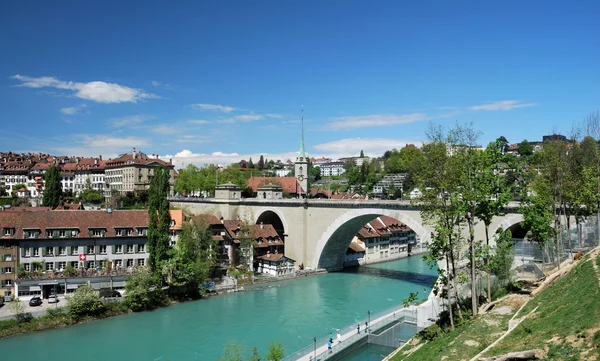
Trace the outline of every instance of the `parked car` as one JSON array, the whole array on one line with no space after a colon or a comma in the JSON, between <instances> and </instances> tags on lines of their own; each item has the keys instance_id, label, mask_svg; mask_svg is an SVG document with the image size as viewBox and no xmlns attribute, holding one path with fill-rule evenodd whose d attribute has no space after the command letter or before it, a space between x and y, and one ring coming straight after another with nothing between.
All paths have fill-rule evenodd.
<instances>
[{"instance_id":1,"label":"parked car","mask_svg":"<svg viewBox=\"0 0 600 361\"><path fill-rule=\"evenodd\" d=\"M59 301L58 297L55 295L50 295L48 298L48 303L58 303Z\"/></svg>"},{"instance_id":2,"label":"parked car","mask_svg":"<svg viewBox=\"0 0 600 361\"><path fill-rule=\"evenodd\" d=\"M29 302L29 306L39 306L43 304L43 302L41 298L36 296L36 297L31 298Z\"/></svg>"}]
</instances>

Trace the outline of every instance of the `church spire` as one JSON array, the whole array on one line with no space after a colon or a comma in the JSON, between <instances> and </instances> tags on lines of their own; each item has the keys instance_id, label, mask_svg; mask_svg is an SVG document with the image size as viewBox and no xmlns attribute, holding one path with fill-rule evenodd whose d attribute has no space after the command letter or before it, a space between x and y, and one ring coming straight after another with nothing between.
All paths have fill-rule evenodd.
<instances>
[{"instance_id":1,"label":"church spire","mask_svg":"<svg viewBox=\"0 0 600 361\"><path fill-rule=\"evenodd\" d=\"M297 160L303 161L307 161L306 156L304 142L304 125L303 127L304 112L303 105L301 111L302 112L301 121L301 139L300 148L299 159Z\"/></svg>"}]
</instances>

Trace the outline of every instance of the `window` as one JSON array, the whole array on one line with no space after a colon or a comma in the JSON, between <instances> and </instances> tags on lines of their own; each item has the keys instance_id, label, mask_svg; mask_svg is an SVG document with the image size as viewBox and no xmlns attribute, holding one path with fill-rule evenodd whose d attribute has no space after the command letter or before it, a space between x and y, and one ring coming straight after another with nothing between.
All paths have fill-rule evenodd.
<instances>
[{"instance_id":1,"label":"window","mask_svg":"<svg viewBox=\"0 0 600 361\"><path fill-rule=\"evenodd\" d=\"M122 229L116 229L115 231L115 235L118 236L122 236Z\"/></svg>"},{"instance_id":2,"label":"window","mask_svg":"<svg viewBox=\"0 0 600 361\"><path fill-rule=\"evenodd\" d=\"M104 229L97 228L99 229L91 229L91 231L90 232L92 237L103 237L104 235Z\"/></svg>"},{"instance_id":3,"label":"window","mask_svg":"<svg viewBox=\"0 0 600 361\"><path fill-rule=\"evenodd\" d=\"M127 262L127 267L133 267L134 263L134 260L132 259L128 259Z\"/></svg>"},{"instance_id":4,"label":"window","mask_svg":"<svg viewBox=\"0 0 600 361\"><path fill-rule=\"evenodd\" d=\"M66 254L66 247L62 246L60 247L58 247L58 254L61 256L65 256Z\"/></svg>"},{"instance_id":5,"label":"window","mask_svg":"<svg viewBox=\"0 0 600 361\"><path fill-rule=\"evenodd\" d=\"M86 254L92 254L96 253L94 251L94 246L87 246L87 250Z\"/></svg>"},{"instance_id":6,"label":"window","mask_svg":"<svg viewBox=\"0 0 600 361\"><path fill-rule=\"evenodd\" d=\"M33 264L33 271L37 271L41 270L41 265L39 264Z\"/></svg>"},{"instance_id":7,"label":"window","mask_svg":"<svg viewBox=\"0 0 600 361\"><path fill-rule=\"evenodd\" d=\"M115 267L122 267L122 260L118 259L113 261L115 262L114 263Z\"/></svg>"},{"instance_id":8,"label":"window","mask_svg":"<svg viewBox=\"0 0 600 361\"><path fill-rule=\"evenodd\" d=\"M77 261L71 261L70 263L72 268L73 267L75 269L79 268L79 262Z\"/></svg>"},{"instance_id":9,"label":"window","mask_svg":"<svg viewBox=\"0 0 600 361\"><path fill-rule=\"evenodd\" d=\"M24 255L24 257L30 257L31 255L31 253L30 248L25 248Z\"/></svg>"},{"instance_id":10,"label":"window","mask_svg":"<svg viewBox=\"0 0 600 361\"><path fill-rule=\"evenodd\" d=\"M116 245L115 248L115 253L123 253L123 246L121 245Z\"/></svg>"},{"instance_id":11,"label":"window","mask_svg":"<svg viewBox=\"0 0 600 361\"><path fill-rule=\"evenodd\" d=\"M126 236L132 236L132 229L125 229L124 231Z\"/></svg>"},{"instance_id":12,"label":"window","mask_svg":"<svg viewBox=\"0 0 600 361\"><path fill-rule=\"evenodd\" d=\"M24 270L26 271L30 271L31 269L31 264L29 263L25 263L24 266Z\"/></svg>"},{"instance_id":13,"label":"window","mask_svg":"<svg viewBox=\"0 0 600 361\"><path fill-rule=\"evenodd\" d=\"M79 248L78 246L74 246L72 247L71 248L71 255L78 255L79 253Z\"/></svg>"},{"instance_id":14,"label":"window","mask_svg":"<svg viewBox=\"0 0 600 361\"><path fill-rule=\"evenodd\" d=\"M65 237L67 233L66 232L65 230L60 230L59 233L59 237Z\"/></svg>"},{"instance_id":15,"label":"window","mask_svg":"<svg viewBox=\"0 0 600 361\"><path fill-rule=\"evenodd\" d=\"M58 262L58 269L62 271L63 270L66 268L66 262L64 261L60 262Z\"/></svg>"},{"instance_id":16,"label":"window","mask_svg":"<svg viewBox=\"0 0 600 361\"><path fill-rule=\"evenodd\" d=\"M103 245L101 246L99 246L99 250L101 255L105 255L107 252L107 246Z\"/></svg>"},{"instance_id":17,"label":"window","mask_svg":"<svg viewBox=\"0 0 600 361\"><path fill-rule=\"evenodd\" d=\"M137 261L137 265L140 266L145 266L145 259L138 259Z\"/></svg>"},{"instance_id":18,"label":"window","mask_svg":"<svg viewBox=\"0 0 600 361\"><path fill-rule=\"evenodd\" d=\"M24 231L24 237L27 238L38 238L39 234L39 231L33 230L26 230L28 231Z\"/></svg>"},{"instance_id":19,"label":"window","mask_svg":"<svg viewBox=\"0 0 600 361\"><path fill-rule=\"evenodd\" d=\"M4 228L2 234L4 236L11 236L15 234L15 229L13 228Z\"/></svg>"},{"instance_id":20,"label":"window","mask_svg":"<svg viewBox=\"0 0 600 361\"><path fill-rule=\"evenodd\" d=\"M5 267L1 270L4 271L1 273L12 273L12 267Z\"/></svg>"},{"instance_id":21,"label":"window","mask_svg":"<svg viewBox=\"0 0 600 361\"><path fill-rule=\"evenodd\" d=\"M54 268L54 263L52 262L47 262L46 265L46 271L52 271Z\"/></svg>"},{"instance_id":22,"label":"window","mask_svg":"<svg viewBox=\"0 0 600 361\"><path fill-rule=\"evenodd\" d=\"M89 261L87 262L88 264L87 269L88 267L88 269L96 267L95 266L95 262L93 261Z\"/></svg>"},{"instance_id":23,"label":"window","mask_svg":"<svg viewBox=\"0 0 600 361\"><path fill-rule=\"evenodd\" d=\"M142 253L145 252L145 245L141 244L140 243L137 247L137 251L138 253Z\"/></svg>"},{"instance_id":24,"label":"window","mask_svg":"<svg viewBox=\"0 0 600 361\"><path fill-rule=\"evenodd\" d=\"M127 253L134 253L134 245L127 245Z\"/></svg>"},{"instance_id":25,"label":"window","mask_svg":"<svg viewBox=\"0 0 600 361\"><path fill-rule=\"evenodd\" d=\"M4 281L4 286L11 286L12 284L12 280L10 279L8 279Z\"/></svg>"}]
</instances>

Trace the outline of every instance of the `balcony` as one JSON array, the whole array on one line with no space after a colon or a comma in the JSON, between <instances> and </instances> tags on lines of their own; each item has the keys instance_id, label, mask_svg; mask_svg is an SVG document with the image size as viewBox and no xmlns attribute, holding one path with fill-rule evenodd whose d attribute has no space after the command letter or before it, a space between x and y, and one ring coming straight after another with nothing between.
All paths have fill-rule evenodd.
<instances>
[{"instance_id":1,"label":"balcony","mask_svg":"<svg viewBox=\"0 0 600 361\"><path fill-rule=\"evenodd\" d=\"M71 271L65 271L61 272L57 270L51 271L20 271L17 276L17 280L25 281L28 280L44 280L57 279L80 278L106 277L115 276L128 276L145 269L145 266L133 266L131 267L120 267L117 269L110 270L105 268L101 269L78 269Z\"/></svg>"}]
</instances>

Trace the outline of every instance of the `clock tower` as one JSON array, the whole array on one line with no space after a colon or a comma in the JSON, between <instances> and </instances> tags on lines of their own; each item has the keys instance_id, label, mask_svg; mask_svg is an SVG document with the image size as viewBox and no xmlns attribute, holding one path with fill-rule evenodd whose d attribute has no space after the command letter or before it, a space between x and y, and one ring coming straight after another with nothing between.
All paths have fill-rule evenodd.
<instances>
[{"instance_id":1,"label":"clock tower","mask_svg":"<svg viewBox=\"0 0 600 361\"><path fill-rule=\"evenodd\" d=\"M300 185L305 193L305 198L309 191L309 178L308 180L309 172L309 162L305 152L304 141L304 137L303 116L304 112L302 107L301 135L300 150L299 154L296 159L294 170L294 173L299 185Z\"/></svg>"}]
</instances>

